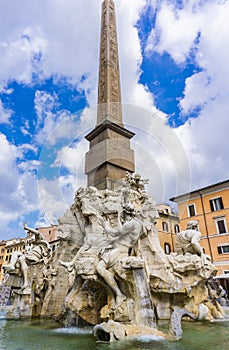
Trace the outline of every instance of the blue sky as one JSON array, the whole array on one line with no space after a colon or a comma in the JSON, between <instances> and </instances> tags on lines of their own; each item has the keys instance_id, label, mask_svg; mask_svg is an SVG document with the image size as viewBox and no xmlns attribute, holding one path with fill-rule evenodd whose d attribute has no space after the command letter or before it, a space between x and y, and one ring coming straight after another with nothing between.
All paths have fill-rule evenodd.
<instances>
[{"instance_id":1,"label":"blue sky","mask_svg":"<svg viewBox=\"0 0 229 350\"><path fill-rule=\"evenodd\" d=\"M23 236L23 221L35 227L56 223L73 200L76 187L87 185L84 173L84 156L89 147L83 136L96 124L96 112L101 0L20 0L0 0L1 7L0 22L0 182L0 239ZM167 201L169 197L228 178L229 174L227 153L229 102L229 68L226 60L229 55L229 35L228 31L229 2L220 0L116 0L116 6L124 119L125 125L136 133L132 143L136 159L136 169L145 177L150 179L148 190L153 193L158 203Z\"/></svg>"}]
</instances>

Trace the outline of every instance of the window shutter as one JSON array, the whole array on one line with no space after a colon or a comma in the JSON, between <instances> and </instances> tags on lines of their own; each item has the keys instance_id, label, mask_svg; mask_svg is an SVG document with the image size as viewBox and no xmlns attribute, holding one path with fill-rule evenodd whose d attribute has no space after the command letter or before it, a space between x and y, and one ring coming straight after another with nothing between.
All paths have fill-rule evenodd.
<instances>
[{"instance_id":1,"label":"window shutter","mask_svg":"<svg viewBox=\"0 0 229 350\"><path fill-rule=\"evenodd\" d=\"M210 202L210 205L211 211L214 211L213 200L208 201Z\"/></svg>"},{"instance_id":2,"label":"window shutter","mask_svg":"<svg viewBox=\"0 0 229 350\"><path fill-rule=\"evenodd\" d=\"M189 210L188 208L189 212L189 216L191 217L196 215L195 208L196 207L192 204L188 206Z\"/></svg>"},{"instance_id":3,"label":"window shutter","mask_svg":"<svg viewBox=\"0 0 229 350\"><path fill-rule=\"evenodd\" d=\"M224 209L223 200L222 202L222 197L219 198L220 204L220 208L223 209Z\"/></svg>"},{"instance_id":4,"label":"window shutter","mask_svg":"<svg viewBox=\"0 0 229 350\"><path fill-rule=\"evenodd\" d=\"M225 225L224 220L218 220L217 222L220 235L221 234L226 233L226 229Z\"/></svg>"}]
</instances>

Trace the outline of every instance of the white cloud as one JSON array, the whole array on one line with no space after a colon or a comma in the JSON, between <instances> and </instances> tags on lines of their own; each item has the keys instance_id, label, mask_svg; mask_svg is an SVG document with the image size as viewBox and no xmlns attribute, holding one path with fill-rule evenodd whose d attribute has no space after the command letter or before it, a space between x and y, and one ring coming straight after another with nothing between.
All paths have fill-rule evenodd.
<instances>
[{"instance_id":1,"label":"white cloud","mask_svg":"<svg viewBox=\"0 0 229 350\"><path fill-rule=\"evenodd\" d=\"M199 117L184 125L179 128L176 131L188 155L192 171L192 179L193 187L197 188L203 186L229 178L228 155L228 146L227 148L229 129L229 124L227 120L229 113L229 107L223 98L219 98L217 102L214 100L208 102L203 109Z\"/></svg>"},{"instance_id":2,"label":"white cloud","mask_svg":"<svg viewBox=\"0 0 229 350\"><path fill-rule=\"evenodd\" d=\"M25 173L28 172L37 172L38 167L40 166L40 162L36 160L25 160L23 161L17 165L20 172L21 171ZM27 150L28 149L25 149L25 153ZM33 148L32 149L33 151Z\"/></svg>"},{"instance_id":3,"label":"white cloud","mask_svg":"<svg viewBox=\"0 0 229 350\"><path fill-rule=\"evenodd\" d=\"M186 1L184 8L178 10L176 7L177 1L165 1L161 1L161 5L157 14L157 18L156 27L152 31L148 39L148 42L146 47L146 51L154 50L160 53L169 52L169 53L177 63L183 63L186 59L193 45L201 26L201 15L204 11L200 5L197 11L194 5L194 1Z\"/></svg>"},{"instance_id":4,"label":"white cloud","mask_svg":"<svg viewBox=\"0 0 229 350\"><path fill-rule=\"evenodd\" d=\"M51 113L53 109L57 102L57 97L55 93L52 96L51 94L46 92L47 91L41 91L37 90L35 93L35 101L34 101L36 113L37 113L37 125L35 125L39 128L44 124L46 123L46 119L50 119L52 116L54 119L54 115Z\"/></svg>"},{"instance_id":5,"label":"white cloud","mask_svg":"<svg viewBox=\"0 0 229 350\"><path fill-rule=\"evenodd\" d=\"M150 180L148 190L154 195L157 202L163 202L168 200L168 198L176 194L190 191L190 166L184 146L175 130L170 128L165 122L165 116L161 113L152 113L152 110L145 109L138 106L128 105L124 105L124 111L128 118L127 128L135 132L135 136L130 143L135 152L136 166L136 171L141 173L142 176Z\"/></svg>"},{"instance_id":6,"label":"white cloud","mask_svg":"<svg viewBox=\"0 0 229 350\"><path fill-rule=\"evenodd\" d=\"M6 84L10 79L15 80L21 83L29 84L32 80L32 74L37 72L38 67L37 62L38 56L44 54L46 49L46 41L43 37L40 29L35 27L15 28L15 24L12 30L15 30L15 35L12 37L8 37L0 40L0 63L3 68L0 74L1 84ZM19 33L16 33L16 29L18 29ZM16 26L18 23L16 21Z\"/></svg>"},{"instance_id":7,"label":"white cloud","mask_svg":"<svg viewBox=\"0 0 229 350\"><path fill-rule=\"evenodd\" d=\"M8 141L4 135L0 133L0 181L1 185L0 198L0 211L1 235L5 231L8 224L12 221L16 221L22 216L34 210L39 209L37 198L37 187L36 185L37 181L35 173L33 172L34 166L28 168L28 162L26 166L26 171L21 171L23 167L19 171L21 165L23 164L23 156L22 149L20 149L8 142Z\"/></svg>"},{"instance_id":8,"label":"white cloud","mask_svg":"<svg viewBox=\"0 0 229 350\"><path fill-rule=\"evenodd\" d=\"M77 185L76 177L72 175L66 176L61 176L57 179L49 180L43 179L39 180L38 185L38 191L40 203L42 207L43 219L43 223L48 224L53 224L57 223L58 218L62 216L63 214L69 207L72 203L74 198L74 194L78 186Z\"/></svg>"},{"instance_id":9,"label":"white cloud","mask_svg":"<svg viewBox=\"0 0 229 350\"><path fill-rule=\"evenodd\" d=\"M142 56L141 47L136 24L140 17L140 14L146 2L145 0L135 0L130 3L127 1L117 1L117 24L120 54L120 64L122 88L122 92L123 102L143 107L149 109L153 109L153 97L146 87L139 83L140 75L141 74L140 67L142 60Z\"/></svg>"},{"instance_id":10,"label":"white cloud","mask_svg":"<svg viewBox=\"0 0 229 350\"><path fill-rule=\"evenodd\" d=\"M24 153L31 151L34 153L37 153L38 149L35 145L29 144L23 144L19 146L18 145L18 150L22 151Z\"/></svg>"},{"instance_id":11,"label":"white cloud","mask_svg":"<svg viewBox=\"0 0 229 350\"><path fill-rule=\"evenodd\" d=\"M20 128L21 133L26 136L27 135L32 136L30 132L30 126L29 121L28 119L24 119L23 122L23 124Z\"/></svg>"},{"instance_id":12,"label":"white cloud","mask_svg":"<svg viewBox=\"0 0 229 350\"><path fill-rule=\"evenodd\" d=\"M77 1L73 0L59 1L47 0L42 7L39 0L30 1L24 0L19 3L10 0L3 6L2 17L11 19L1 23L0 46L0 61L2 69L0 75L0 85L12 79L29 84L32 79L32 74L36 73L40 78L52 76L65 76L69 78L69 82L85 92L90 105L95 105L97 98L97 86L100 26L100 7L98 2L89 0ZM137 31L135 25L140 16L140 11L145 4L146 0L132 0L131 4L127 1L120 0L116 2L122 79L124 102L133 103L138 105L151 106L152 98L142 85L138 84L139 74L139 66L142 60L141 49ZM14 9L14 14L12 15L12 4ZM39 56L38 60L33 59Z\"/></svg>"},{"instance_id":13,"label":"white cloud","mask_svg":"<svg viewBox=\"0 0 229 350\"><path fill-rule=\"evenodd\" d=\"M58 98L55 93L51 94L46 91L41 91L37 90L35 93L35 97L34 104L36 112L37 117L36 126L37 131L35 137L35 141L42 145L53 132L57 125L62 121L63 117L63 113L59 112L60 113L55 113L54 109L58 106Z\"/></svg>"},{"instance_id":14,"label":"white cloud","mask_svg":"<svg viewBox=\"0 0 229 350\"><path fill-rule=\"evenodd\" d=\"M227 101L229 92L229 83L227 78L229 75L229 68L225 57L228 57L229 53L229 40L227 27L229 11L229 2L213 2L206 5L202 10L200 31L201 35L199 41L196 57L197 62L203 70L201 73L195 74L186 81L186 87L184 93L185 94L184 98L181 102L182 109L186 112L190 110L199 104L210 103L213 99L217 104L222 97ZM216 12L218 16L214 16Z\"/></svg>"},{"instance_id":15,"label":"white cloud","mask_svg":"<svg viewBox=\"0 0 229 350\"><path fill-rule=\"evenodd\" d=\"M84 164L85 155L85 151L86 151L88 147L88 143L84 138L81 142L69 147L64 147L58 152L57 157L55 161L54 166L64 167L69 171L74 174L77 174L80 168L82 168L82 164Z\"/></svg>"},{"instance_id":16,"label":"white cloud","mask_svg":"<svg viewBox=\"0 0 229 350\"><path fill-rule=\"evenodd\" d=\"M69 77L69 82L78 88L84 90L88 101L91 106L96 105L97 95L97 84L99 49L100 15L100 7L97 2L89 0L77 1L71 0L59 1L47 0L45 6L41 6L40 1L36 0L32 2L24 0L20 3L14 3L14 12L17 16L12 15L12 0L4 5L2 15L11 19L1 23L0 46L2 50L0 61L3 74L0 78L0 84L11 79L26 83L30 83L34 72L38 74L40 78L52 75ZM142 59L140 44L137 31L135 25L139 17L140 11L145 4L146 0L132 0L130 5L128 1L118 1L116 3L119 40L123 95L124 102L131 103L149 108L152 106L152 95L138 82L140 73L139 69ZM34 62L34 55L40 55L38 62ZM50 129L52 124L49 117Z\"/></svg>"},{"instance_id":17,"label":"white cloud","mask_svg":"<svg viewBox=\"0 0 229 350\"><path fill-rule=\"evenodd\" d=\"M3 104L0 98L0 124L8 124L10 121L11 115L12 117L13 111L10 109L4 108Z\"/></svg>"},{"instance_id":18,"label":"white cloud","mask_svg":"<svg viewBox=\"0 0 229 350\"><path fill-rule=\"evenodd\" d=\"M97 3L90 0L77 1L73 0L58 1L48 0L43 4L38 0L31 1L25 0L18 2L10 0L1 7L0 42L0 62L1 66L0 81L6 82L10 79L14 79L20 82L30 84L33 72L43 77L48 77L51 75L69 76L71 78L80 79L82 74L96 72L97 64L94 56L98 49L99 33L97 29L99 22L99 7ZM95 41L95 33L98 32L98 37Z\"/></svg>"},{"instance_id":19,"label":"white cloud","mask_svg":"<svg viewBox=\"0 0 229 350\"><path fill-rule=\"evenodd\" d=\"M37 116L36 131L34 138L37 143L42 146L43 144L43 152L46 147L53 146L58 146L59 142L64 142L68 145L76 139L82 138L95 124L96 120L96 107L79 110L72 114L69 111L58 109L59 103L57 96L46 91L41 91L37 90L35 94L35 108Z\"/></svg>"},{"instance_id":20,"label":"white cloud","mask_svg":"<svg viewBox=\"0 0 229 350\"><path fill-rule=\"evenodd\" d=\"M148 39L148 54L153 50L161 53L168 52L177 64L185 64L191 52L195 57L196 63L202 71L194 74L186 79L184 96L180 101L181 113L187 115L201 106L198 118L187 121L184 125L175 130L180 139L189 158L192 176L192 188L196 188L225 179L229 177L229 171L227 159L227 142L229 129L228 122L229 106L228 102L229 90L229 69L226 58L229 54L228 18L229 14L229 1L212 0L201 2L193 0L183 2L183 7L178 8L176 1L161 0L158 8L156 26L152 31ZM155 1L151 2L155 7Z\"/></svg>"},{"instance_id":21,"label":"white cloud","mask_svg":"<svg viewBox=\"0 0 229 350\"><path fill-rule=\"evenodd\" d=\"M192 144L189 154L192 168L194 186L196 187L216 182L228 178L229 174L227 147L228 140L229 126L228 122L229 108L228 100L229 94L229 83L227 78L229 75L229 70L227 62L225 59L229 54L228 20L229 12L229 2L212 2L206 5L205 11L202 15L201 32L201 38L198 46L197 61L204 71L187 79L183 100L181 100L181 107L183 111L187 113L199 105L203 106L202 110L198 118L187 124L180 130L182 131L181 138L186 146L187 142Z\"/></svg>"}]
</instances>

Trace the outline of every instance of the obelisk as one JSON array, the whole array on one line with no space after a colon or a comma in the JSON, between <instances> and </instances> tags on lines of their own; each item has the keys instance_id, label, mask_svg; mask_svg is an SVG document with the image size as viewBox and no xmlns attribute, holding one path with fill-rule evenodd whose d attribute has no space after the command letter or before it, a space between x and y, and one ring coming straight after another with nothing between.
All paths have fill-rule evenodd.
<instances>
[{"instance_id":1,"label":"obelisk","mask_svg":"<svg viewBox=\"0 0 229 350\"><path fill-rule=\"evenodd\" d=\"M124 128L122 117L122 106L120 77L118 47L116 24L115 8L113 0L104 0L102 3L101 27L100 46L99 78L98 83L98 94L97 123L95 127L85 138L90 142L90 148L86 155L85 172L88 178L88 186L94 186L100 189L113 189L116 182L125 176L126 171L133 173L135 169L134 160L134 153L130 146L130 140L134 135L134 133Z\"/></svg>"}]
</instances>

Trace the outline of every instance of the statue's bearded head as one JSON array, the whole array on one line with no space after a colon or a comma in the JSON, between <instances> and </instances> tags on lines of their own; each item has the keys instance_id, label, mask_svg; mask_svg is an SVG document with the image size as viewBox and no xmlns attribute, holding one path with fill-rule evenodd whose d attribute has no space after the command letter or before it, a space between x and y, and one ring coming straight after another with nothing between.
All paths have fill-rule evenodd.
<instances>
[{"instance_id":1,"label":"statue's bearded head","mask_svg":"<svg viewBox=\"0 0 229 350\"><path fill-rule=\"evenodd\" d=\"M192 220L193 221L189 221L187 224L187 229L191 229L196 230L198 229L198 221Z\"/></svg>"}]
</instances>

